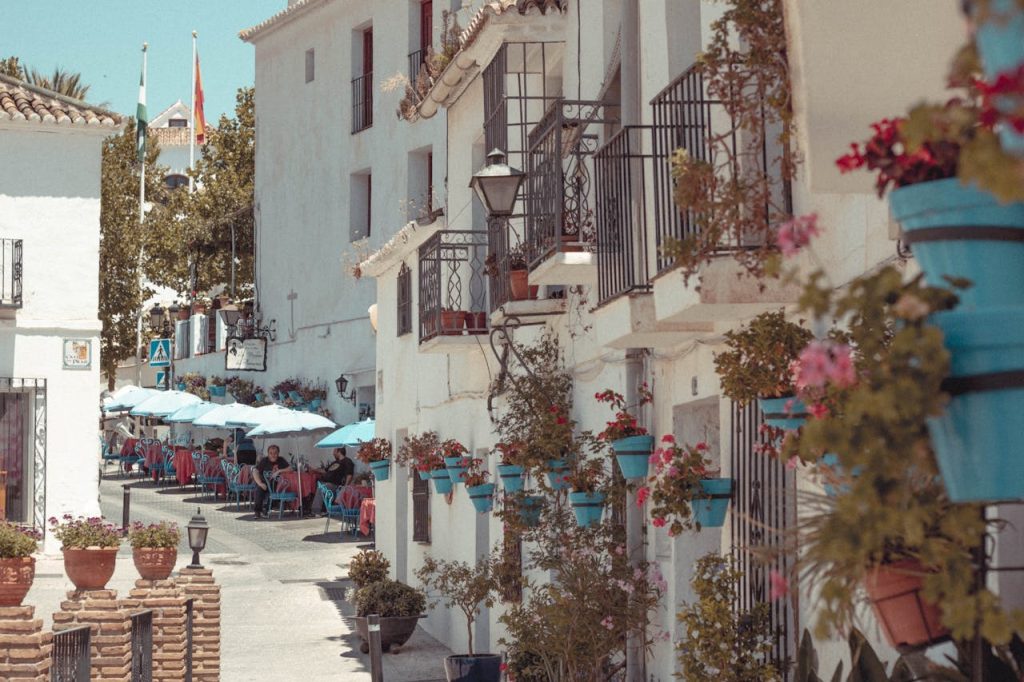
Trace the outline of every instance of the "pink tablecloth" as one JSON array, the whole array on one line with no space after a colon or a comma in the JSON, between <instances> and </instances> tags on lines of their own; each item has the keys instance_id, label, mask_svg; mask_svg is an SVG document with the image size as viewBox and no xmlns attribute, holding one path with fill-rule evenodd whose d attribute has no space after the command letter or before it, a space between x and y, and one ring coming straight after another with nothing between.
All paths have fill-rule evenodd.
<instances>
[{"instance_id":1,"label":"pink tablecloth","mask_svg":"<svg viewBox=\"0 0 1024 682\"><path fill-rule=\"evenodd\" d=\"M316 483L322 476L318 472L308 471L301 474L301 497L306 497L316 492ZM288 484L288 490L299 493L299 474L291 468L280 472L280 479ZM290 504L290 508L295 508L299 501L297 500Z\"/></svg>"},{"instance_id":2,"label":"pink tablecloth","mask_svg":"<svg viewBox=\"0 0 1024 682\"><path fill-rule=\"evenodd\" d=\"M127 438L124 442L122 446L119 454L122 456L127 456L135 453L134 452L135 446L138 441L138 438Z\"/></svg>"},{"instance_id":3,"label":"pink tablecloth","mask_svg":"<svg viewBox=\"0 0 1024 682\"><path fill-rule=\"evenodd\" d=\"M370 526L375 523L375 499L369 497L362 500L360 505L359 524L359 529L361 533L368 536L370 532Z\"/></svg>"}]
</instances>

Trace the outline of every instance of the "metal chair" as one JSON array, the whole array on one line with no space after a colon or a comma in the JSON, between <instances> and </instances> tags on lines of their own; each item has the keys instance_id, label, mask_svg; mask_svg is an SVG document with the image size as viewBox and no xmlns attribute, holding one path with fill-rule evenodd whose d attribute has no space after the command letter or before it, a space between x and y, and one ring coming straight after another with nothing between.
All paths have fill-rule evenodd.
<instances>
[{"instance_id":1,"label":"metal chair","mask_svg":"<svg viewBox=\"0 0 1024 682\"><path fill-rule=\"evenodd\" d=\"M352 495L346 493L355 493L349 486L339 488L336 493L321 482L317 481L317 486L322 495L327 516L324 534L328 532L330 519L338 517L341 522L340 534L344 534L346 524L353 536L357 534L359 516L359 501L358 494Z\"/></svg>"},{"instance_id":2,"label":"metal chair","mask_svg":"<svg viewBox=\"0 0 1024 682\"><path fill-rule=\"evenodd\" d=\"M197 476L200 487L209 487L209 488L215 499L217 494L217 486L225 486L226 482L225 477L214 472L211 475L209 464L209 455L203 453L200 459L201 469L197 469Z\"/></svg>"},{"instance_id":3,"label":"metal chair","mask_svg":"<svg viewBox=\"0 0 1024 682\"><path fill-rule=\"evenodd\" d=\"M164 448L163 474L170 480L177 480L177 472L174 464L175 452L173 448Z\"/></svg>"},{"instance_id":4,"label":"metal chair","mask_svg":"<svg viewBox=\"0 0 1024 682\"><path fill-rule=\"evenodd\" d=\"M191 455L194 471L192 479L194 489L198 494L200 483L200 477L204 471L204 468L208 457L203 451L193 451Z\"/></svg>"},{"instance_id":5,"label":"metal chair","mask_svg":"<svg viewBox=\"0 0 1024 682\"><path fill-rule=\"evenodd\" d=\"M227 481L227 492L229 497L234 495L236 503L236 509L241 510L241 501L243 494L250 502L255 492L257 485L251 480L251 471L248 484L241 482L242 474L249 465L241 466L235 465L222 459L222 465Z\"/></svg>"},{"instance_id":6,"label":"metal chair","mask_svg":"<svg viewBox=\"0 0 1024 682\"><path fill-rule=\"evenodd\" d=\"M101 456L104 472L110 462L120 462L120 454L114 450L111 443L106 441L100 436Z\"/></svg>"},{"instance_id":7,"label":"metal chair","mask_svg":"<svg viewBox=\"0 0 1024 682\"><path fill-rule=\"evenodd\" d=\"M191 440L191 436L190 432L188 432L179 435L173 442L173 445L182 447L186 447L190 444Z\"/></svg>"},{"instance_id":8,"label":"metal chair","mask_svg":"<svg viewBox=\"0 0 1024 682\"><path fill-rule=\"evenodd\" d=\"M278 472L268 472L264 474L268 489L268 518L272 512L274 501L279 501L279 512L278 519L283 518L283 508L285 502L294 502L298 500L297 492L289 490L289 484L280 478ZM301 505L297 507L296 511L301 511Z\"/></svg>"},{"instance_id":9,"label":"metal chair","mask_svg":"<svg viewBox=\"0 0 1024 682\"><path fill-rule=\"evenodd\" d=\"M149 466L149 470L151 474L156 474L157 480L161 480L164 474L165 464L168 452L174 453L172 449L165 445L161 447L160 456L153 461Z\"/></svg>"}]
</instances>

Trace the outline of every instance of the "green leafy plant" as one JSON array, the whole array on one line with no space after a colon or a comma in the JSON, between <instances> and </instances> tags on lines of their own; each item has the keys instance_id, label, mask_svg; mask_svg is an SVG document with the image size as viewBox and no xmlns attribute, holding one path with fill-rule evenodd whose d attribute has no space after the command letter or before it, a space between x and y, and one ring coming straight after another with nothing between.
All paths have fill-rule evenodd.
<instances>
[{"instance_id":1,"label":"green leafy plant","mask_svg":"<svg viewBox=\"0 0 1024 682\"><path fill-rule=\"evenodd\" d=\"M483 606L489 608L495 604L495 594L498 587L492 573L495 558L489 555L479 557L473 566L463 562L444 560L437 560L429 556L425 557L423 564L415 573L426 589L436 591L440 596L446 607L458 609L465 617L468 637L468 653L473 655L473 625Z\"/></svg>"},{"instance_id":2,"label":"green leafy plant","mask_svg":"<svg viewBox=\"0 0 1024 682\"><path fill-rule=\"evenodd\" d=\"M128 541L133 548L176 548L180 540L180 532L176 523L165 521L154 524L144 525L139 522L134 522L128 531Z\"/></svg>"},{"instance_id":3,"label":"green leafy plant","mask_svg":"<svg viewBox=\"0 0 1024 682\"><path fill-rule=\"evenodd\" d=\"M677 617L686 630L676 647L684 679L694 682L770 682L783 680L782 674L771 659L774 637L770 614L770 604L766 602L757 603L751 610L736 610L732 607L737 601L737 586L743 574L731 566L728 559L717 554L708 554L698 560L691 582L697 601L682 608Z\"/></svg>"},{"instance_id":4,"label":"green leafy plant","mask_svg":"<svg viewBox=\"0 0 1024 682\"><path fill-rule=\"evenodd\" d=\"M390 563L381 551L364 549L353 557L349 565L348 575L359 589L369 584L386 580L389 574Z\"/></svg>"},{"instance_id":5,"label":"green leafy plant","mask_svg":"<svg viewBox=\"0 0 1024 682\"><path fill-rule=\"evenodd\" d=\"M426 598L422 591L395 580L382 580L376 582L372 582L358 589L355 594L354 600L357 616L364 617L375 614L384 617L408 617L421 615L426 609Z\"/></svg>"},{"instance_id":6,"label":"green leafy plant","mask_svg":"<svg viewBox=\"0 0 1024 682\"><path fill-rule=\"evenodd\" d=\"M784 311L780 310L763 313L754 318L743 328L726 332L725 351L715 355L714 361L716 370L719 376L723 395L743 405L759 397L772 398L793 395L795 391L790 369L791 364L813 338L813 334L799 325L786 320Z\"/></svg>"},{"instance_id":7,"label":"green leafy plant","mask_svg":"<svg viewBox=\"0 0 1024 682\"><path fill-rule=\"evenodd\" d=\"M649 498L652 502L650 513L655 527L668 527L668 535L673 536L696 527L699 531L699 525L692 521L692 500L707 498L700 484L701 480L718 474L710 468L706 443L700 442L693 446L679 446L672 435L668 434L662 437L662 446L656 449L651 456L653 471L646 484L638 489L637 504L641 505Z\"/></svg>"},{"instance_id":8,"label":"green leafy plant","mask_svg":"<svg viewBox=\"0 0 1024 682\"><path fill-rule=\"evenodd\" d=\"M115 548L121 545L122 537L121 529L113 524L104 523L102 517L76 518L66 513L59 522L55 516L49 519L52 534L61 542L64 549L80 549L96 547L103 548Z\"/></svg>"},{"instance_id":9,"label":"green leafy plant","mask_svg":"<svg viewBox=\"0 0 1024 682\"><path fill-rule=\"evenodd\" d=\"M571 466L568 472L564 474L564 481L569 484L572 491L594 493L607 486L608 480L605 458L592 457L588 458L574 457L571 462Z\"/></svg>"},{"instance_id":10,"label":"green leafy plant","mask_svg":"<svg viewBox=\"0 0 1024 682\"><path fill-rule=\"evenodd\" d=\"M361 461L365 463L387 460L391 458L392 454L392 446L389 440L385 438L375 438L361 444L356 456Z\"/></svg>"},{"instance_id":11,"label":"green leafy plant","mask_svg":"<svg viewBox=\"0 0 1024 682\"><path fill-rule=\"evenodd\" d=\"M41 534L36 530L20 526L4 521L0 523L0 559L22 558L30 556L38 549L38 542L41 538Z\"/></svg>"},{"instance_id":12,"label":"green leafy plant","mask_svg":"<svg viewBox=\"0 0 1024 682\"><path fill-rule=\"evenodd\" d=\"M916 680L935 679L931 677L921 677L914 673L906 659L900 657L894 665L890 674L868 641L858 629L852 627L848 639L848 643L850 651L851 671L847 678L847 682L912 682ZM818 673L818 664L817 653L809 632L805 630L802 637L798 653L794 682L823 682ZM841 682L844 664L840 661L831 678L832 682Z\"/></svg>"},{"instance_id":13,"label":"green leafy plant","mask_svg":"<svg viewBox=\"0 0 1024 682\"><path fill-rule=\"evenodd\" d=\"M225 380L223 377L216 375L212 375L206 379L206 386L225 386Z\"/></svg>"}]
</instances>

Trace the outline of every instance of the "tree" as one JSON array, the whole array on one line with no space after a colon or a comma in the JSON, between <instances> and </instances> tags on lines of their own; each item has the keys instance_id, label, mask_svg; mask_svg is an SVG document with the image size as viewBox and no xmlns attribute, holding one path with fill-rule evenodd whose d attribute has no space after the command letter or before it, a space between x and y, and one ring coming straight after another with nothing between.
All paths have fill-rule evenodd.
<instances>
[{"instance_id":1,"label":"tree","mask_svg":"<svg viewBox=\"0 0 1024 682\"><path fill-rule=\"evenodd\" d=\"M101 369L107 378L109 388L113 390L118 364L136 354L136 325L147 294L139 285L139 261L143 232L139 219L139 170L136 153L135 121L131 119L122 132L105 140L102 149L100 270L99 277L99 316L102 323L101 342ZM155 140L151 138L147 141L146 164L146 201L159 200L164 192L162 181L164 173L155 165L159 150Z\"/></svg>"},{"instance_id":2,"label":"tree","mask_svg":"<svg viewBox=\"0 0 1024 682\"><path fill-rule=\"evenodd\" d=\"M25 79L24 70L19 62L19 58L15 56L11 56L6 58L0 59L0 74L9 76L20 79Z\"/></svg>"},{"instance_id":3,"label":"tree","mask_svg":"<svg viewBox=\"0 0 1024 682\"><path fill-rule=\"evenodd\" d=\"M81 84L81 74L66 71L60 67L56 67L50 76L45 75L35 69L22 69L28 82L39 87L45 88L69 97L80 100L84 100L91 86Z\"/></svg>"},{"instance_id":4,"label":"tree","mask_svg":"<svg viewBox=\"0 0 1024 682\"><path fill-rule=\"evenodd\" d=\"M147 252L146 275L152 283L175 289L183 295L194 295L220 285L230 285L232 278L232 249L237 260L235 267L236 293L246 293L252 290L254 232L253 205L255 133L254 92L253 88L240 88L236 95L235 118L221 117L215 130L208 131L208 141L203 147L203 153L191 174L197 188L192 194L183 188L170 193L166 204L153 212L153 225L147 229Z\"/></svg>"}]
</instances>

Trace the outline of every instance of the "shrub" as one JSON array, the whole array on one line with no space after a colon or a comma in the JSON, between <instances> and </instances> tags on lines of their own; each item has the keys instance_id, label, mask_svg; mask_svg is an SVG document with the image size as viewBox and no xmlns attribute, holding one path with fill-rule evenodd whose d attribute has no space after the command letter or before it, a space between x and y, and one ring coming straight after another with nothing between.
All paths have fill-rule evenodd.
<instances>
[{"instance_id":1,"label":"shrub","mask_svg":"<svg viewBox=\"0 0 1024 682\"><path fill-rule=\"evenodd\" d=\"M177 548L180 538L180 532L176 524L172 522L162 521L158 523L145 526L138 522L134 523L129 530L128 537L129 542L133 548Z\"/></svg>"},{"instance_id":2,"label":"shrub","mask_svg":"<svg viewBox=\"0 0 1024 682\"><path fill-rule=\"evenodd\" d=\"M349 567L349 578L360 588L370 584L387 580L390 564L381 551L373 550L362 550L351 560Z\"/></svg>"},{"instance_id":3,"label":"shrub","mask_svg":"<svg viewBox=\"0 0 1024 682\"><path fill-rule=\"evenodd\" d=\"M732 400L745 404L758 397L765 398L782 397L795 394L790 366L814 337L811 332L785 319L784 310L759 314L744 328L725 333L727 350L715 356L714 363L721 382L722 393Z\"/></svg>"},{"instance_id":4,"label":"shrub","mask_svg":"<svg viewBox=\"0 0 1024 682\"><path fill-rule=\"evenodd\" d=\"M421 615L426 610L426 598L422 591L395 580L384 580L371 583L357 590L355 597L355 604L358 616L363 617L374 614L384 617L405 617Z\"/></svg>"},{"instance_id":5,"label":"shrub","mask_svg":"<svg viewBox=\"0 0 1024 682\"><path fill-rule=\"evenodd\" d=\"M7 559L28 557L36 551L40 534L34 529L21 527L5 522L0 522L0 559Z\"/></svg>"},{"instance_id":6,"label":"shrub","mask_svg":"<svg viewBox=\"0 0 1024 682\"><path fill-rule=\"evenodd\" d=\"M114 525L104 522L102 517L76 518L66 513L59 522L54 516L49 519L53 535L62 543L62 547L66 549L80 549L93 547L108 548L116 548L122 543L121 529Z\"/></svg>"}]
</instances>

